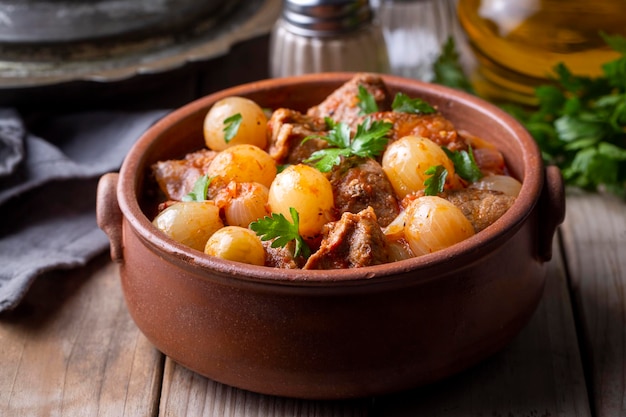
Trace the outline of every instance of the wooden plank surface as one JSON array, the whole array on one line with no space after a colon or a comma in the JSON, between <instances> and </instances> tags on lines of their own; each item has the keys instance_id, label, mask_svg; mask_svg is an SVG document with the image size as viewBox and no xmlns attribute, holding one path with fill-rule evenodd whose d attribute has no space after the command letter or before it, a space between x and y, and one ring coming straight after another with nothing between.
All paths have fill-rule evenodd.
<instances>
[{"instance_id":1,"label":"wooden plank surface","mask_svg":"<svg viewBox=\"0 0 626 417\"><path fill-rule=\"evenodd\" d=\"M100 257L84 268L70 271L60 271L40 277L18 309L0 318L0 416L58 416L62 417L109 416L154 416L157 412L162 376L163 356L152 347L131 320L122 297L117 265L109 261L108 254Z\"/></svg>"},{"instance_id":2,"label":"wooden plank surface","mask_svg":"<svg viewBox=\"0 0 626 417\"><path fill-rule=\"evenodd\" d=\"M598 417L626 416L626 203L616 197L570 193L567 202L567 217L562 229L564 247L571 278L571 290L576 314L580 323L583 356L586 364L592 400L593 414Z\"/></svg>"},{"instance_id":3,"label":"wooden plank surface","mask_svg":"<svg viewBox=\"0 0 626 417\"><path fill-rule=\"evenodd\" d=\"M555 243L553 260L549 263L544 294L539 306L529 323L507 348L496 355L464 373L438 384L408 392L381 398L376 401L376 416L400 417L426 416L430 417L473 416L511 417L534 416L589 417L590 413L584 377L567 287L565 271L558 247Z\"/></svg>"},{"instance_id":4,"label":"wooden plank surface","mask_svg":"<svg viewBox=\"0 0 626 417\"><path fill-rule=\"evenodd\" d=\"M198 375L190 371L168 359L166 363L160 411L160 417L317 417L350 417L369 416L370 399L342 401L316 401L285 398L258 394L224 385Z\"/></svg>"}]
</instances>

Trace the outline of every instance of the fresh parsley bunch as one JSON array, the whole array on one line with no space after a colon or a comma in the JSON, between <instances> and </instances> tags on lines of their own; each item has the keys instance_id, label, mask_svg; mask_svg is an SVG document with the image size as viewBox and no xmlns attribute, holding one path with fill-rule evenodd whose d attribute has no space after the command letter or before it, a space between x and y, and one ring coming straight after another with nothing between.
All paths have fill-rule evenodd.
<instances>
[{"instance_id":1,"label":"fresh parsley bunch","mask_svg":"<svg viewBox=\"0 0 626 417\"><path fill-rule=\"evenodd\" d=\"M603 75L595 78L574 75L563 63L554 68L554 84L540 86L534 91L539 103L538 108L530 110L511 104L501 104L503 108L517 118L527 129L540 147L545 162L559 167L567 184L594 191L605 190L626 199L626 38L602 34L603 38L611 48L620 53L621 57L602 66ZM449 40L434 66L436 75L435 82L472 92L470 82L465 80L452 41Z\"/></svg>"},{"instance_id":2,"label":"fresh parsley bunch","mask_svg":"<svg viewBox=\"0 0 626 417\"><path fill-rule=\"evenodd\" d=\"M526 127L540 146L546 162L559 166L567 183L588 190L605 190L626 198L626 39L618 36L613 37L604 35L605 41L614 49L623 55L618 59L603 65L603 76L595 78L574 76L565 65L560 64L555 68L556 84L541 86L536 89L536 95L539 100L539 108L533 112L512 112Z\"/></svg>"},{"instance_id":3,"label":"fresh parsley bunch","mask_svg":"<svg viewBox=\"0 0 626 417\"><path fill-rule=\"evenodd\" d=\"M314 152L305 162L314 164L316 168L322 172L329 172L333 167L341 162L341 158L354 156L375 158L383 152L389 140L388 133L393 127L392 123L382 120L372 121L369 116L358 126L354 137L351 137L351 131L350 126L343 122L337 122L326 116L325 121L330 130L326 136L313 135L305 138L304 141L314 138L326 140L331 147ZM426 102L418 98L411 98L402 93L397 93L392 104L392 111L419 114L428 114L435 113L436 109ZM368 115L379 111L378 106L374 97L360 84L358 90L358 104L361 115Z\"/></svg>"},{"instance_id":4,"label":"fresh parsley bunch","mask_svg":"<svg viewBox=\"0 0 626 417\"><path fill-rule=\"evenodd\" d=\"M352 138L349 125L343 122L338 123L327 117L326 122L331 128L327 136L313 136L305 138L305 141L313 137L319 138L327 141L331 147L314 152L305 162L314 163L316 168L322 172L329 172L336 165L340 163L342 157L356 156L363 157L376 157L383 151L388 141L387 133L392 127L392 123L381 121L372 121L368 117L363 123L358 125L356 133Z\"/></svg>"}]
</instances>

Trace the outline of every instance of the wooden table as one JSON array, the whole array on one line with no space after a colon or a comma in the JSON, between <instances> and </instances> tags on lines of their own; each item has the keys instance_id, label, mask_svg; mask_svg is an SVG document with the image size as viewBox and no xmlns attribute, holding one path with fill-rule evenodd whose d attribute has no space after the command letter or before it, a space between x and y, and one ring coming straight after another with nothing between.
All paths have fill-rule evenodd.
<instances>
[{"instance_id":1,"label":"wooden table","mask_svg":"<svg viewBox=\"0 0 626 417\"><path fill-rule=\"evenodd\" d=\"M343 401L313 401L264 396L223 385L196 374L178 365L157 351L138 330L128 314L121 291L117 265L105 253L81 269L49 273L38 279L25 300L16 310L0 316L0 416L176 416L377 416L463 416L504 417L581 416L612 417L626 414L626 203L613 197L567 192L567 216L554 242L554 257L548 266L547 284L542 302L529 324L507 348L472 369L434 385L386 396Z\"/></svg>"}]
</instances>

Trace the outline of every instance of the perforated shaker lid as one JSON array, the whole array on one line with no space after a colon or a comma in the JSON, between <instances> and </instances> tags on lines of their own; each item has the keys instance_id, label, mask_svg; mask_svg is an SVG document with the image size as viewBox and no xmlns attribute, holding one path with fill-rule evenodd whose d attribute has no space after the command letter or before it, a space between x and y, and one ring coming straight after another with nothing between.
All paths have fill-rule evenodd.
<instances>
[{"instance_id":1,"label":"perforated shaker lid","mask_svg":"<svg viewBox=\"0 0 626 417\"><path fill-rule=\"evenodd\" d=\"M373 14L368 0L285 0L282 12L282 17L287 27L290 31L303 36L332 36L355 30L372 21Z\"/></svg>"}]
</instances>

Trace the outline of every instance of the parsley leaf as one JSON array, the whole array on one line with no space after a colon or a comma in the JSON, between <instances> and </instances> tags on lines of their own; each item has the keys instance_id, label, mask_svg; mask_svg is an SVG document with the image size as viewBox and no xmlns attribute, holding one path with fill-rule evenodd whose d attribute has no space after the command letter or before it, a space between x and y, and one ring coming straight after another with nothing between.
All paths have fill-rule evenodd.
<instances>
[{"instance_id":1,"label":"parsley leaf","mask_svg":"<svg viewBox=\"0 0 626 417\"><path fill-rule=\"evenodd\" d=\"M239 112L229 117L224 120L224 139L226 143L229 143L237 134L242 121L242 116Z\"/></svg>"},{"instance_id":2,"label":"parsley leaf","mask_svg":"<svg viewBox=\"0 0 626 417\"><path fill-rule=\"evenodd\" d=\"M611 154L602 153L598 147L588 147L578 151L570 164L562 170L563 177L572 184L582 188L592 188L597 184L615 184L618 179L618 160L614 159Z\"/></svg>"},{"instance_id":3,"label":"parsley leaf","mask_svg":"<svg viewBox=\"0 0 626 417\"><path fill-rule=\"evenodd\" d=\"M357 130L355 136L350 144L350 148L353 154L363 157L374 157L380 155L385 148L388 142L387 132L391 129L392 125L391 123L382 121L376 121L372 122L368 117L364 123L357 126Z\"/></svg>"},{"instance_id":4,"label":"parsley leaf","mask_svg":"<svg viewBox=\"0 0 626 417\"><path fill-rule=\"evenodd\" d=\"M620 58L608 63L604 64L602 68L609 84L614 87L619 89L623 92L626 88L626 38L619 36L610 36L602 33L602 35L605 41L611 48L623 54Z\"/></svg>"},{"instance_id":5,"label":"parsley leaf","mask_svg":"<svg viewBox=\"0 0 626 417\"><path fill-rule=\"evenodd\" d=\"M464 179L471 182L475 182L482 178L483 175L475 160L471 145L467 151L463 150L459 151L452 151L445 147L441 147L453 163L457 174Z\"/></svg>"},{"instance_id":6,"label":"parsley leaf","mask_svg":"<svg viewBox=\"0 0 626 417\"><path fill-rule=\"evenodd\" d=\"M337 123L332 119L326 116L325 121L327 125L330 129L327 136L316 136L319 138L326 140L330 145L342 148L348 148L350 145L350 136L351 134L349 125L345 123ZM307 137L305 140L309 139Z\"/></svg>"},{"instance_id":7,"label":"parsley leaf","mask_svg":"<svg viewBox=\"0 0 626 417\"><path fill-rule=\"evenodd\" d=\"M411 98L403 93L397 93L393 100L392 107L393 111L398 112L420 114L429 114L436 113L436 109L424 100L417 98Z\"/></svg>"},{"instance_id":8,"label":"parsley leaf","mask_svg":"<svg viewBox=\"0 0 626 417\"><path fill-rule=\"evenodd\" d=\"M283 214L273 212L271 216L265 216L264 218L251 223L249 227L264 241L275 239L270 245L274 248L286 246L290 241L295 241L295 249L294 256L297 257L301 255L306 258L310 257L311 252L309 247L299 233L299 214L295 208L290 207L290 212L293 223L289 222Z\"/></svg>"},{"instance_id":9,"label":"parsley leaf","mask_svg":"<svg viewBox=\"0 0 626 417\"><path fill-rule=\"evenodd\" d=\"M343 157L349 157L351 154L350 150L346 148L330 148L314 152L314 153L308 158L303 162L310 163L314 163L315 168L324 173L331 171L333 167L340 164Z\"/></svg>"},{"instance_id":10,"label":"parsley leaf","mask_svg":"<svg viewBox=\"0 0 626 417\"><path fill-rule=\"evenodd\" d=\"M459 57L453 37L449 37L444 45L441 53L433 64L434 78L432 82L465 91L472 94L476 93L470 81L464 72L459 60Z\"/></svg>"},{"instance_id":11,"label":"parsley leaf","mask_svg":"<svg viewBox=\"0 0 626 417\"><path fill-rule=\"evenodd\" d=\"M185 202L199 202L207 200L207 196L208 188L210 184L212 179L207 176L209 175L203 175L197 179L191 191L187 195L183 196L182 201Z\"/></svg>"},{"instance_id":12,"label":"parsley leaf","mask_svg":"<svg viewBox=\"0 0 626 417\"><path fill-rule=\"evenodd\" d=\"M351 138L350 126L343 122L336 123L328 118L326 121L332 127L327 136L311 136L304 138L305 141L313 137L326 140L333 147L319 150L315 152L303 162L314 163L316 168L322 172L329 172L336 165L340 164L342 157L356 156L373 158L381 154L388 142L387 132L392 128L392 123L381 121L372 121L368 116L362 124L358 125L354 138Z\"/></svg>"},{"instance_id":13,"label":"parsley leaf","mask_svg":"<svg viewBox=\"0 0 626 417\"><path fill-rule=\"evenodd\" d=\"M429 167L424 173L431 176L424 181L424 184L426 187L424 191L426 195L431 196L435 196L443 191L448 172L443 165L438 165Z\"/></svg>"},{"instance_id":14,"label":"parsley leaf","mask_svg":"<svg viewBox=\"0 0 626 417\"><path fill-rule=\"evenodd\" d=\"M378 111L378 106L374 97L364 86L360 85L358 87L358 92L357 96L358 100L358 106L361 111L359 112L363 115L374 113Z\"/></svg>"}]
</instances>

